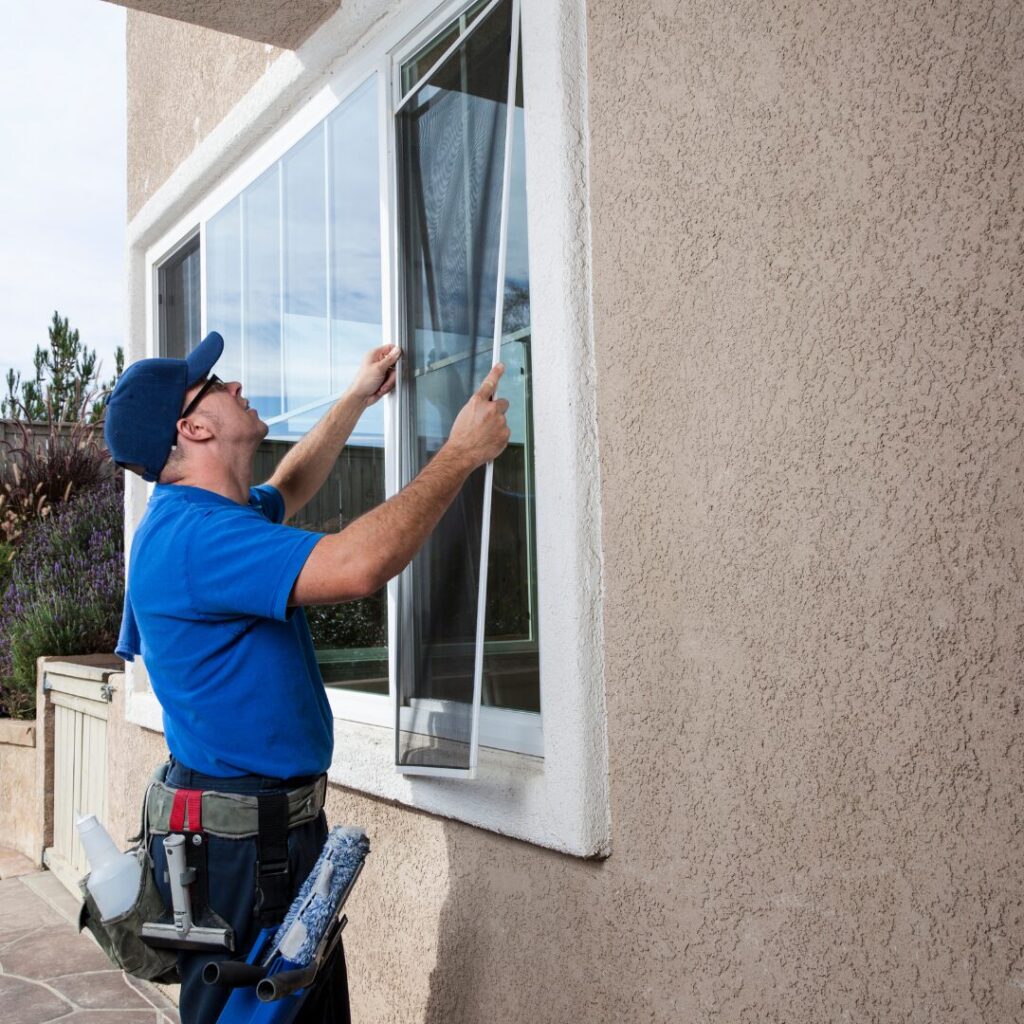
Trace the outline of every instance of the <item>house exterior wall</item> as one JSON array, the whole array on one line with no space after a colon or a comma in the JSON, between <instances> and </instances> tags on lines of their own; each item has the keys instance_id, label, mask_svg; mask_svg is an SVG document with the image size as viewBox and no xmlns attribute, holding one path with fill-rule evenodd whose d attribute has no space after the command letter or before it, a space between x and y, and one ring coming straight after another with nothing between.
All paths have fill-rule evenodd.
<instances>
[{"instance_id":1,"label":"house exterior wall","mask_svg":"<svg viewBox=\"0 0 1024 1024\"><path fill-rule=\"evenodd\" d=\"M926 11L868 0L814 5L597 0L587 3L593 298L603 534L605 661L613 841L607 861L585 862L336 788L328 796L329 819L363 824L374 839L371 860L349 912L348 948L355 1019L400 1022L787 1021L1005 1022L1024 1013L1019 696L1023 636L1020 574L1021 300L1024 9L1007 3L937 4ZM181 59L158 43L166 25L129 14L129 202L135 211L262 69L251 44L188 28ZM126 801L133 806L162 737L125 724ZM176 65L186 70L188 104L166 102ZM139 68L159 55L171 71ZM237 75L200 70L235 63Z\"/></svg>"},{"instance_id":2,"label":"house exterior wall","mask_svg":"<svg viewBox=\"0 0 1024 1024\"><path fill-rule=\"evenodd\" d=\"M107 0L109 2L155 15L200 25L210 29L283 48L295 48L338 7L339 0L290 0L286 3L264 0L252 0L242 5L235 0Z\"/></svg>"},{"instance_id":3,"label":"house exterior wall","mask_svg":"<svg viewBox=\"0 0 1024 1024\"><path fill-rule=\"evenodd\" d=\"M1 719L0 724L0 834L4 837L5 843L37 864L41 862L43 843L43 823L40 819L38 802L35 798L37 787L37 750L36 745L37 727L35 722Z\"/></svg>"},{"instance_id":4,"label":"house exterior wall","mask_svg":"<svg viewBox=\"0 0 1024 1024\"><path fill-rule=\"evenodd\" d=\"M176 167L242 97L282 51L272 45L250 41L199 26L129 9L126 15L127 76L127 196L129 221Z\"/></svg>"}]
</instances>

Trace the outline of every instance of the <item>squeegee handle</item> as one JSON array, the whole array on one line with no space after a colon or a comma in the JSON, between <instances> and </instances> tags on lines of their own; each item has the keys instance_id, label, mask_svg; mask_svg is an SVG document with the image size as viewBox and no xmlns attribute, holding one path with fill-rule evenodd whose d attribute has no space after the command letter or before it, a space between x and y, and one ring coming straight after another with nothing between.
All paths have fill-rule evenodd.
<instances>
[{"instance_id":1,"label":"squeegee handle","mask_svg":"<svg viewBox=\"0 0 1024 1024\"><path fill-rule=\"evenodd\" d=\"M312 961L305 967L282 971L269 975L257 984L256 995L261 1002L275 1001L315 983L322 967L327 963L340 941L342 932L347 924L347 917L343 915L340 919L336 919L326 934Z\"/></svg>"},{"instance_id":2,"label":"squeegee handle","mask_svg":"<svg viewBox=\"0 0 1024 1024\"><path fill-rule=\"evenodd\" d=\"M258 965L229 960L220 962L209 962L203 970L202 978L206 984L215 985L223 987L234 988L257 985L265 976L265 969Z\"/></svg>"},{"instance_id":3,"label":"squeegee handle","mask_svg":"<svg viewBox=\"0 0 1024 1024\"><path fill-rule=\"evenodd\" d=\"M185 837L180 834L171 834L164 839L163 845L167 861L168 878L170 886L175 929L184 936L192 927L191 902L188 883Z\"/></svg>"},{"instance_id":4,"label":"squeegee handle","mask_svg":"<svg viewBox=\"0 0 1024 1024\"><path fill-rule=\"evenodd\" d=\"M256 987L257 998L262 1002L269 1002L278 1000L294 992L306 987L314 981L317 973L317 965L313 963L306 967L287 971L282 971L261 980Z\"/></svg>"}]
</instances>

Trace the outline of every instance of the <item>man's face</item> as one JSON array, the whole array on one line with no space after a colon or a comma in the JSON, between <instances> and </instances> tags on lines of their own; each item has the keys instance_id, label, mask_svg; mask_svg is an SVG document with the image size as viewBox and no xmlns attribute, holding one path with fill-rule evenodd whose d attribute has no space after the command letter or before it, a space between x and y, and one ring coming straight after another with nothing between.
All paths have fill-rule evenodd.
<instances>
[{"instance_id":1,"label":"man's face","mask_svg":"<svg viewBox=\"0 0 1024 1024\"><path fill-rule=\"evenodd\" d=\"M183 411L188 411L188 419L204 421L208 429L219 439L228 443L257 443L265 437L269 428L259 417L257 411L242 394L242 385L239 381L223 382L213 377L199 382L186 392ZM194 408L188 409L195 402Z\"/></svg>"}]
</instances>

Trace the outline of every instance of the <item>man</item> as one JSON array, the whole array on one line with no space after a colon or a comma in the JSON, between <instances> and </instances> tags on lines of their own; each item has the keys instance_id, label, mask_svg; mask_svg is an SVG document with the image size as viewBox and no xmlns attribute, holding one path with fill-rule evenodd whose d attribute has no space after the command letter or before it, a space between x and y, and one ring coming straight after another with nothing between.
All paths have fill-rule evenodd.
<instances>
[{"instance_id":1,"label":"man","mask_svg":"<svg viewBox=\"0 0 1024 1024\"><path fill-rule=\"evenodd\" d=\"M211 372L224 347L221 336L212 332L185 360L146 359L129 366L111 395L105 418L105 436L115 462L157 483L132 544L118 654L130 660L142 654L161 707L171 760L165 784L180 791L204 791L198 811L213 793L256 797L259 828L221 836L192 820L194 811L166 821L149 846L164 901L170 903L160 831L194 831L194 841L204 849L208 907L233 929L236 955L245 955L261 928L280 919L319 855L327 830L322 808L323 780L333 752L332 718L302 606L349 601L373 594L411 561L473 470L498 455L508 443L507 401L493 399L503 368L497 365L457 416L448 441L406 489L335 534L325 535L284 525L322 486L363 411L394 388L400 349L387 345L368 352L349 390L282 461L266 485L250 487L253 457L268 428L234 382L222 382ZM178 954L182 1024L213 1024L229 993L201 981L203 966L227 955L188 950ZM348 1021L348 1000L342 953L325 984L304 1010L303 1021Z\"/></svg>"}]
</instances>

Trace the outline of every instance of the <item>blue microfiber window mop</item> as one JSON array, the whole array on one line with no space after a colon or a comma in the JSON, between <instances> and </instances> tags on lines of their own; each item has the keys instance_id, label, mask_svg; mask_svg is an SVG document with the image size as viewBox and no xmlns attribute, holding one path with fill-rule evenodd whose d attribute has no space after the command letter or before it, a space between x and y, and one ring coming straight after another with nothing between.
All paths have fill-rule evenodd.
<instances>
[{"instance_id":1,"label":"blue microfiber window mop","mask_svg":"<svg viewBox=\"0 0 1024 1024\"><path fill-rule=\"evenodd\" d=\"M288 1024L293 1021L315 982L320 967L327 962L340 939L347 918L339 915L369 852L369 842L361 828L337 827L330 832L321 854L280 926L262 930L245 961L226 961L208 964L203 976L207 983L231 987L233 991L218 1019L218 1024Z\"/></svg>"}]
</instances>

